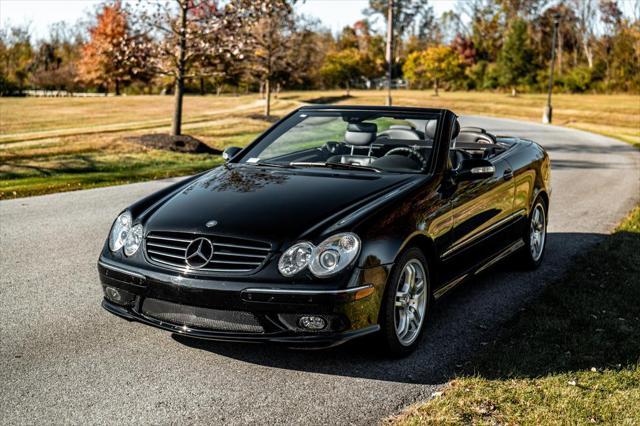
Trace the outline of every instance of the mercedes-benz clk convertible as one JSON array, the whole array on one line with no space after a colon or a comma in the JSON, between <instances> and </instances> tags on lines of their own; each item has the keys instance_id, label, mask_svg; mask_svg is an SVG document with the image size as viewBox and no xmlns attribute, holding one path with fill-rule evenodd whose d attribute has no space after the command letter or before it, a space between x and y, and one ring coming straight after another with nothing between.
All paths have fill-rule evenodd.
<instances>
[{"instance_id":1,"label":"mercedes-benz clk convertible","mask_svg":"<svg viewBox=\"0 0 640 426\"><path fill-rule=\"evenodd\" d=\"M226 148L223 165L167 187L129 206L116 219L97 263L104 294L103 307L116 315L191 337L228 341L276 342L299 348L329 347L365 335L376 334L380 350L397 355L406 354L417 346L434 302L450 290L507 256L529 268L538 267L544 255L550 192L550 162L547 153L537 143L517 137L495 136L480 128L460 128L456 114L444 109L312 106L299 108L282 119L245 148Z\"/></svg>"}]
</instances>

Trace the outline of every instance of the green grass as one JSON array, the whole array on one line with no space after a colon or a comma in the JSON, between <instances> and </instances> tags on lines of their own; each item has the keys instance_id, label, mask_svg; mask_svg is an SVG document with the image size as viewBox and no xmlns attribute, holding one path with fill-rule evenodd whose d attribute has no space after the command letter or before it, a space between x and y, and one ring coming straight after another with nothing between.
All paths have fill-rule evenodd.
<instances>
[{"instance_id":1,"label":"green grass","mask_svg":"<svg viewBox=\"0 0 640 426\"><path fill-rule=\"evenodd\" d=\"M175 153L153 150L145 153L131 153L120 155L104 155L92 152L86 154L64 155L47 158L40 162L31 162L29 167L14 167L11 173L3 173L0 182L0 194L10 197L34 195L120 184L193 174L219 165L222 161L220 156Z\"/></svg>"},{"instance_id":2,"label":"green grass","mask_svg":"<svg viewBox=\"0 0 640 426\"><path fill-rule=\"evenodd\" d=\"M578 259L565 277L546 288L541 297L507 325L502 336L482 351L456 379L447 384L442 394L424 403L412 407L394 421L402 425L426 424L640 424L640 206L606 240Z\"/></svg>"}]
</instances>

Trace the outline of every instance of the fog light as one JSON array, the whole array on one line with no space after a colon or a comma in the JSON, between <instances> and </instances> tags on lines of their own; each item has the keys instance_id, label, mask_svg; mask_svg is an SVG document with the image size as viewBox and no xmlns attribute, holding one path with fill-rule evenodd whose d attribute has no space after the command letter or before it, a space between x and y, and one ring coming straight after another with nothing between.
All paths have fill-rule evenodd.
<instances>
[{"instance_id":1,"label":"fog light","mask_svg":"<svg viewBox=\"0 0 640 426\"><path fill-rule=\"evenodd\" d=\"M106 299L113 303L123 306L132 306L135 301L136 295L132 293L122 289L116 288L109 286L104 286L104 292Z\"/></svg>"},{"instance_id":2,"label":"fog light","mask_svg":"<svg viewBox=\"0 0 640 426\"><path fill-rule=\"evenodd\" d=\"M118 290L112 287L105 287L105 293L107 298L112 301L118 303L122 302L122 296Z\"/></svg>"},{"instance_id":3,"label":"fog light","mask_svg":"<svg viewBox=\"0 0 640 426\"><path fill-rule=\"evenodd\" d=\"M326 328L327 322L323 317L315 316L303 316L299 318L298 323L300 327L305 329L317 331Z\"/></svg>"}]
</instances>

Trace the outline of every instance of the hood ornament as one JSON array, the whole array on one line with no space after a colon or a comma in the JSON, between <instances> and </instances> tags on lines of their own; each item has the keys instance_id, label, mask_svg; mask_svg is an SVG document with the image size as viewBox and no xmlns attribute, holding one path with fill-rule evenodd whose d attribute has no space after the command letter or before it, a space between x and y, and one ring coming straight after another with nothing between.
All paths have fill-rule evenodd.
<instances>
[{"instance_id":1,"label":"hood ornament","mask_svg":"<svg viewBox=\"0 0 640 426\"><path fill-rule=\"evenodd\" d=\"M206 222L205 226L208 228L216 227L215 226L219 223L215 220L211 220L207 222Z\"/></svg>"}]
</instances>

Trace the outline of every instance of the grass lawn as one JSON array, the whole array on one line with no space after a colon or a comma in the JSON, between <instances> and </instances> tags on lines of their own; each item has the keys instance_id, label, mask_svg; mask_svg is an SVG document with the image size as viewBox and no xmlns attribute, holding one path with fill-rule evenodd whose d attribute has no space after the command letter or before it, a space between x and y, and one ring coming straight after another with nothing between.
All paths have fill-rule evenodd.
<instances>
[{"instance_id":1,"label":"grass lawn","mask_svg":"<svg viewBox=\"0 0 640 426\"><path fill-rule=\"evenodd\" d=\"M144 134L169 132L174 98L167 96L123 96L98 98L0 98L0 199L132 182L194 173L221 163L220 157L166 152L145 148L129 139ZM263 109L258 95L239 96L189 96L185 97L183 133L194 136L217 150L232 145L244 146L271 124L259 117ZM555 123L601 133L640 145L640 101L636 95L555 95L554 100ZM504 94L454 92L435 97L428 91L394 91L395 105L447 107L461 114L481 114L539 121L546 98L542 95L523 95L513 98ZM273 115L282 116L303 103L384 104L386 93L382 91L353 91L349 98L340 91L283 92L274 102Z\"/></svg>"},{"instance_id":2,"label":"grass lawn","mask_svg":"<svg viewBox=\"0 0 640 426\"><path fill-rule=\"evenodd\" d=\"M503 335L490 345L433 399L412 407L393 421L402 425L427 424L614 424L640 425L640 289L640 207L638 207L609 238L578 259L564 278L547 287L539 299L506 325Z\"/></svg>"}]
</instances>

